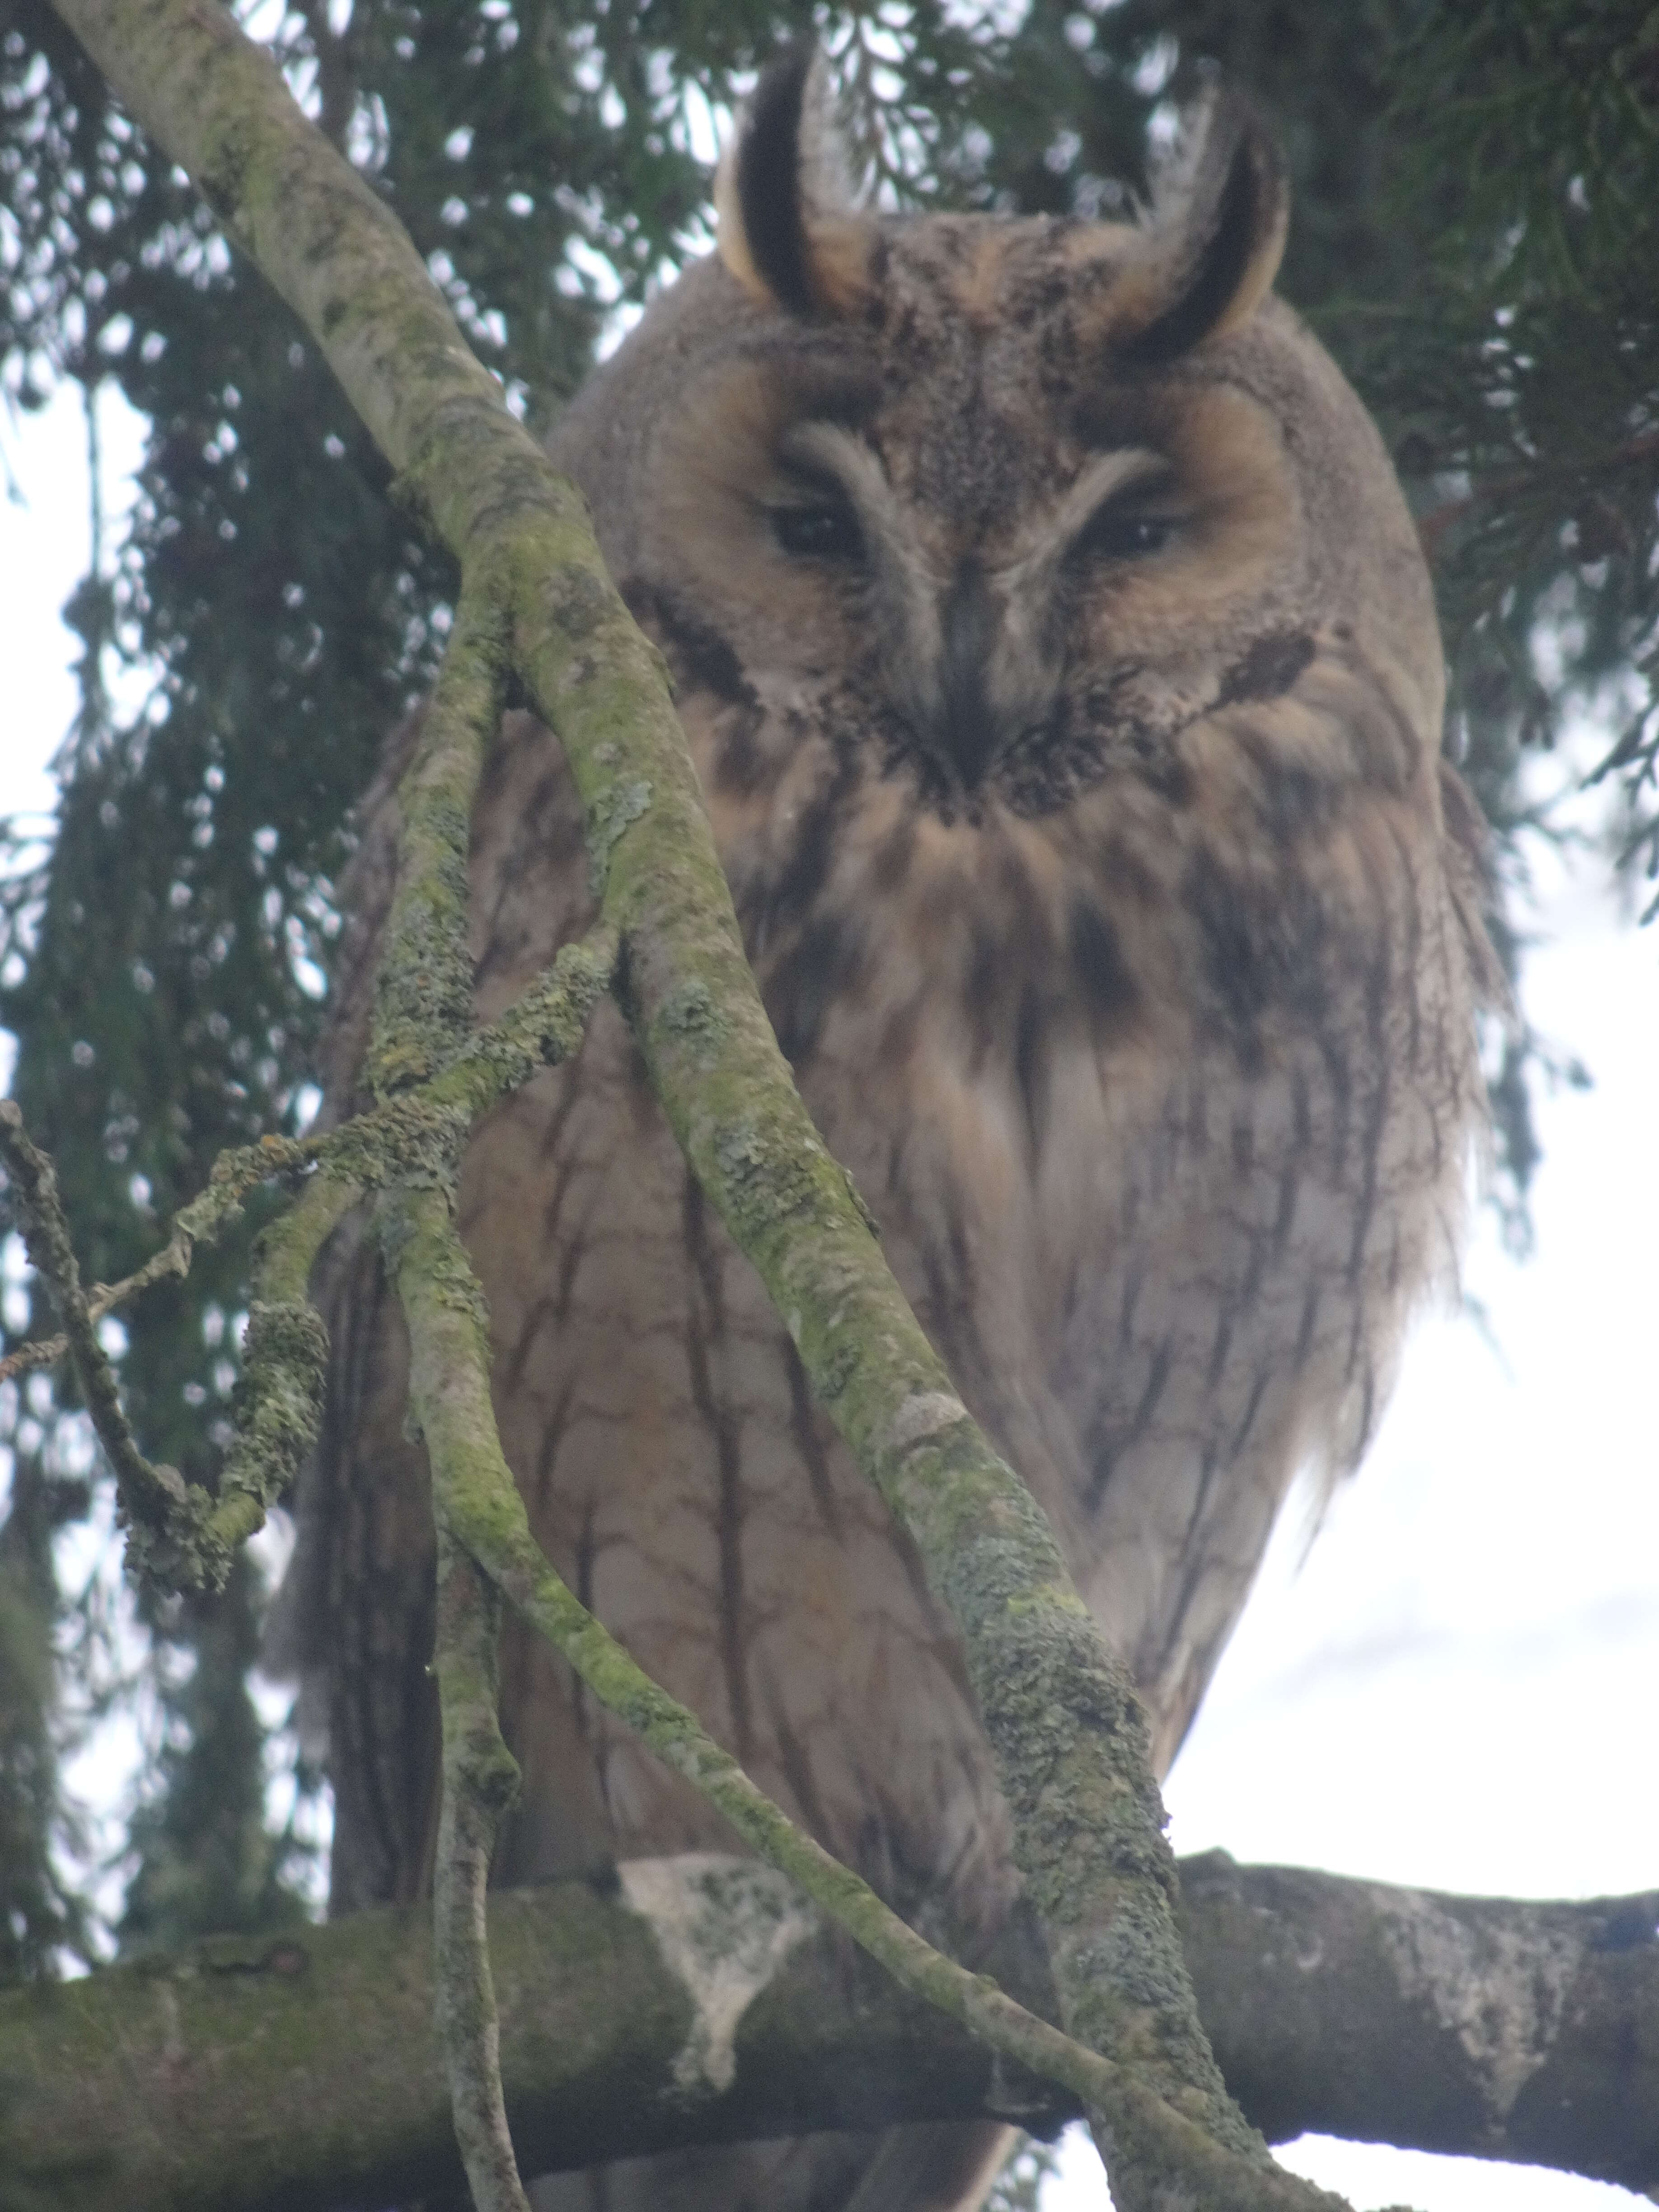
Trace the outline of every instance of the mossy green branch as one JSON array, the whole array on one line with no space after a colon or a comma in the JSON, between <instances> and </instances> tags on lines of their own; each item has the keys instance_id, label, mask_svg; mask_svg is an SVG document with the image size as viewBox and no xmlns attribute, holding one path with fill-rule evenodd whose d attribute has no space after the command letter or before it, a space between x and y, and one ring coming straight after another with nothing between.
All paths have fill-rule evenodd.
<instances>
[{"instance_id":1,"label":"mossy green branch","mask_svg":"<svg viewBox=\"0 0 1659 2212\"><path fill-rule=\"evenodd\" d=\"M497 1651L501 1596L453 1538L441 1516L438 1534L437 1618L434 1662L440 1693L443 1746L443 1789L433 1896L434 2012L449 2083L455 2130L477 2212L529 2212L509 2135L501 2073L499 2022L487 1941L486 1902L490 1864L500 1820L516 1800L520 1774L501 1735L497 1716Z\"/></svg>"},{"instance_id":2,"label":"mossy green branch","mask_svg":"<svg viewBox=\"0 0 1659 2212\"><path fill-rule=\"evenodd\" d=\"M452 1474L434 1448L431 1455L438 1567L433 1666L439 1686L442 1744L441 1814L433 1875L434 2020L444 2058L455 2130L476 2212L529 2212L507 2122L500 2061L500 2029L487 1943L485 1903L498 1824L518 1795L520 1772L501 1737L498 1717L497 1649L501 1596L454 1537L448 1507ZM454 626L414 757L400 781L398 872L392 907L378 958L368 1072L375 1096L383 1102L453 1057L472 1020L472 975L468 939L468 848L471 813L484 754L499 723L504 671L500 594L489 587L488 550L467 561ZM406 1173L389 1184L379 1210L383 1244L393 1251L409 1237L411 1216L428 1206L448 1212L459 1147L431 1174ZM405 1308L413 1345L425 1316ZM458 1137L471 1126L459 1115L453 1121Z\"/></svg>"},{"instance_id":3,"label":"mossy green branch","mask_svg":"<svg viewBox=\"0 0 1659 2212\"><path fill-rule=\"evenodd\" d=\"M1115 2084L1118 2071L924 1942L858 1876L798 1829L684 1707L663 1690L570 1591L539 1548L501 1446L490 1395L489 1328L483 1294L455 1230L447 1194L427 1189L388 1200L387 1256L410 1329L410 1413L428 1446L440 1527L478 1564L512 1605L562 1653L601 1703L623 1720L667 1765L692 1782L758 1854L792 1879L901 1982L1006 2051L1087 2099ZM457 1747L452 1753L446 1708L446 1760L464 1759L459 1739L489 1706L477 1643L468 1658L456 1657L453 1679ZM484 1725L475 1738L491 1778L506 1778ZM451 1601L464 1626L477 1626L464 1591Z\"/></svg>"},{"instance_id":4,"label":"mossy green branch","mask_svg":"<svg viewBox=\"0 0 1659 2212\"><path fill-rule=\"evenodd\" d=\"M472 965L469 953L467 857L471 817L484 754L499 722L504 673L503 594L493 587L487 553L467 566L438 682L424 711L418 748L399 785L398 879L379 953L373 1025L366 1071L375 1097L382 1100L431 1076L465 1034L472 1019Z\"/></svg>"}]
</instances>

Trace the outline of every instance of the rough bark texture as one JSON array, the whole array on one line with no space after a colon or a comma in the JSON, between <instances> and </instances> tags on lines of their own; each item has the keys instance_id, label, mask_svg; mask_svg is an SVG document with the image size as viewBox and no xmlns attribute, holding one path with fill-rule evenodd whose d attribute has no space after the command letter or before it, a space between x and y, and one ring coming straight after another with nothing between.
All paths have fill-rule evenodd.
<instances>
[{"instance_id":1,"label":"rough bark texture","mask_svg":"<svg viewBox=\"0 0 1659 2212\"><path fill-rule=\"evenodd\" d=\"M1447 1897L1284 1868L1246 1868L1216 1852L1182 1864L1184 1935L1206 2027L1234 2094L1273 2140L1310 2131L1560 2166L1648 2191L1659 2186L1659 1893L1570 1904ZM220 1939L179 1956L0 1999L0 2208L68 2212L307 2212L447 2186L459 2179L442 2068L430 2035L430 1932L423 1911L386 1910L260 1944ZM997 2063L971 2036L898 1992L769 1872L750 1862L705 1859L631 1863L609 1896L580 1881L491 1896L489 1916L509 2113L527 2172L692 2142L994 2113L1043 2132L1075 2112L1065 2097ZM1041 2003L1043 1972L1028 1932L992 1962L1007 1984Z\"/></svg>"},{"instance_id":2,"label":"rough bark texture","mask_svg":"<svg viewBox=\"0 0 1659 2212\"><path fill-rule=\"evenodd\" d=\"M1217 1851L1182 1863L1185 1942L1204 2021L1232 2093L1271 2142L1308 2131L1560 2167L1649 2192L1659 2186L1659 1892L1578 1903L1464 1897L1390 1887L1296 1869L1242 1867Z\"/></svg>"}]
</instances>

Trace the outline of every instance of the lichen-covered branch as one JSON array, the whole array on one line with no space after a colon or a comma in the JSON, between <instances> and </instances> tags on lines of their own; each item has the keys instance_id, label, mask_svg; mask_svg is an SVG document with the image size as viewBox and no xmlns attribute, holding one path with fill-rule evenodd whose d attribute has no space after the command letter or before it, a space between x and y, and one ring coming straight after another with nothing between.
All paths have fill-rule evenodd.
<instances>
[{"instance_id":1,"label":"lichen-covered branch","mask_svg":"<svg viewBox=\"0 0 1659 2212\"><path fill-rule=\"evenodd\" d=\"M422 717L419 744L398 788L399 841L397 884L378 962L374 1019L366 1072L374 1095L381 1101L433 1074L464 1038L472 1021L472 967L467 938L469 830L484 752L499 723L503 673L502 595L489 588L487 563L477 562L466 571L437 684Z\"/></svg>"},{"instance_id":2,"label":"lichen-covered branch","mask_svg":"<svg viewBox=\"0 0 1659 2212\"><path fill-rule=\"evenodd\" d=\"M155 1544L176 1543L182 1556L198 1543L212 1503L207 1493L188 1485L175 1468L151 1463L141 1454L123 1407L111 1361L97 1337L50 1159L31 1142L15 1101L0 1100L0 1150L30 1260L54 1301L90 1420L116 1476L120 1513L135 1537Z\"/></svg>"},{"instance_id":3,"label":"lichen-covered branch","mask_svg":"<svg viewBox=\"0 0 1659 2212\"><path fill-rule=\"evenodd\" d=\"M112 1285L96 1285L88 1292L86 1301L88 1317L94 1323L167 1276L183 1278L191 1265L190 1242L175 1229L167 1243L132 1273ZM0 1383L22 1374L53 1366L70 1351L69 1335L62 1334L26 1342L0 1359Z\"/></svg>"},{"instance_id":4,"label":"lichen-covered branch","mask_svg":"<svg viewBox=\"0 0 1659 2212\"><path fill-rule=\"evenodd\" d=\"M0 2203L35 2212L276 2212L276 2207L392 2204L451 2192L461 2180L444 2069L433 2038L433 1934L427 1911L376 1910L274 1939L215 1939L178 1954L51 1988L0 1993ZM489 1899L489 1929L507 2106L526 2172L538 2173L690 2144L1007 2110L1040 2127L1073 2115L1076 2103L996 2065L987 2048L858 1960L782 1878L750 1861L707 1856L624 1863L612 1888L574 1880Z\"/></svg>"},{"instance_id":5,"label":"lichen-covered branch","mask_svg":"<svg viewBox=\"0 0 1659 2212\"><path fill-rule=\"evenodd\" d=\"M390 212L297 112L275 68L212 0L58 0L59 8L145 126L195 178L222 221L305 320L378 443L464 564L487 544L510 655L564 747L583 799L594 879L627 955L629 1010L665 1110L703 1186L776 1299L816 1392L917 1545L929 1579L962 1628L1030 1894L1049 1930L1066 2023L1122 2069L1102 2115L1102 2138L1122 2212L1199 2203L1314 2204L1319 2197L1282 2177L1227 2097L1203 2036L1175 1933L1172 1870L1133 1692L1121 1664L1101 1645L1030 1497L979 1434L885 1267L846 1179L811 1128L762 1010L660 665L607 580L580 503L510 416Z\"/></svg>"},{"instance_id":6,"label":"lichen-covered branch","mask_svg":"<svg viewBox=\"0 0 1659 2212\"><path fill-rule=\"evenodd\" d=\"M1659 2194L1659 1891L1613 1899L1553 1902L1447 1895L1291 1868L1242 1866L1218 1850L1182 1862L1182 1930L1205 2021L1231 2090L1272 2141L1313 2131L1437 2151L1544 2164Z\"/></svg>"},{"instance_id":7,"label":"lichen-covered branch","mask_svg":"<svg viewBox=\"0 0 1659 2212\"><path fill-rule=\"evenodd\" d=\"M433 1899L434 2010L450 2088L455 2133L477 2212L530 2212L515 2163L501 2084L499 2024L487 1942L485 1904L490 1864L499 1824L518 1795L519 1771L501 1735L497 1716L497 1651L501 1597L441 1523L434 1656L441 1711L444 1775Z\"/></svg>"},{"instance_id":8,"label":"lichen-covered branch","mask_svg":"<svg viewBox=\"0 0 1659 2212\"><path fill-rule=\"evenodd\" d=\"M1274 2141L1311 2129L1407 2147L1543 2163L1651 2193L1659 2182L1659 1894L1562 1904L1438 1896L1292 1869L1242 1866L1213 1853L1182 1864L1184 1936L1206 2025L1235 2094ZM222 1939L64 1985L0 1993L0 2185L35 2212L276 2212L276 2208L396 2203L459 2182L445 2077L431 2038L431 1934L424 1912L377 1911L272 1940ZM507 2106L526 2172L584 2166L645 2151L817 2129L999 2115L1044 2134L1076 2112L1076 2100L997 2061L971 2034L862 1966L784 1879L752 1862L702 1856L624 1864L614 1891L575 1880L489 1898L489 1920ZM1031 1931L1013 1928L990 1964L1038 2005L1047 1968Z\"/></svg>"},{"instance_id":9,"label":"lichen-covered branch","mask_svg":"<svg viewBox=\"0 0 1659 2212\"><path fill-rule=\"evenodd\" d=\"M447 1191L400 1189L381 1201L382 1242L410 1329L410 1407L428 1446L439 1528L479 1564L507 1601L558 1650L603 1705L618 1715L666 1765L691 1782L760 1856L795 1883L902 1986L969 2028L1005 2057L1067 2087L1091 2112L1111 2110L1116 2127L1130 2132L1142 2167L1179 2172L1189 2194L1166 2202L1217 2207L1217 2212L1259 2212L1336 2202L1263 2160L1247 2162L1131 2074L1130 2067L1088 2048L926 1942L860 1878L792 1823L690 1712L654 1682L568 1589L538 1547L499 1441L490 1396L488 1324L482 1292L454 1228ZM446 1714L446 1813L448 1816L449 1716Z\"/></svg>"},{"instance_id":10,"label":"lichen-covered branch","mask_svg":"<svg viewBox=\"0 0 1659 2212\"><path fill-rule=\"evenodd\" d=\"M313 1433L319 1405L324 1351L320 1327L304 1298L304 1279L319 1243L358 1194L327 1175L314 1176L299 1206L270 1232L257 1265L238 1408L238 1435L216 1495L143 1458L122 1407L113 1367L97 1337L95 1322L118 1302L168 1274L186 1274L196 1243L211 1240L259 1182L307 1164L310 1147L274 1137L227 1155L216 1165L208 1188L177 1215L167 1243L125 1283L88 1297L82 1287L51 1161L29 1139L15 1102L0 1102L0 1151L18 1206L30 1258L67 1325L62 1336L31 1348L36 1365L66 1352L71 1357L94 1427L115 1474L120 1516L128 1529L128 1558L135 1571L169 1588L218 1587L236 1547L262 1523L269 1503L290 1480Z\"/></svg>"},{"instance_id":11,"label":"lichen-covered branch","mask_svg":"<svg viewBox=\"0 0 1659 2212\"><path fill-rule=\"evenodd\" d=\"M520 1773L499 1729L497 1658L501 1595L457 1539L451 1503L458 1476L441 1434L429 1437L438 1568L433 1665L439 1687L442 1741L441 1798L433 1893L435 2021L450 2089L455 2132L476 2212L530 2212L514 2157L501 2075L499 2026L486 1937L485 1897L499 1822L518 1796ZM416 750L399 786L399 856L392 904L379 959L368 1075L382 1103L453 1057L471 1020L471 970L467 937L469 825L485 749L500 718L502 665L495 597L465 570L455 625ZM393 1181L379 1208L382 1242L395 1249L411 1213L434 1212L447 1226L458 1154L452 1152L429 1174ZM405 1314L417 1362L425 1312L405 1300Z\"/></svg>"},{"instance_id":12,"label":"lichen-covered branch","mask_svg":"<svg viewBox=\"0 0 1659 2212\"><path fill-rule=\"evenodd\" d=\"M326 1346L305 1292L311 1267L326 1236L364 1195L401 1176L442 1180L451 1175L473 1123L504 1095L575 1049L592 1006L610 986L617 960L616 933L603 924L586 939L563 949L552 966L500 1020L466 1036L428 1082L327 1135L295 1140L270 1136L221 1156L206 1188L176 1215L167 1243L126 1281L88 1296L82 1290L50 1160L29 1139L14 1102L0 1102L0 1152L30 1236L30 1257L54 1298L80 1299L77 1330L24 1347L27 1367L44 1366L79 1348L99 1386L87 1395L96 1424L112 1408L108 1431L97 1429L118 1477L132 1572L167 1589L221 1587L234 1549L257 1530L314 1440ZM96 1338L96 1320L157 1279L187 1273L195 1244L213 1239L257 1185L277 1175L307 1174L295 1203L264 1231L256 1256L234 1442L215 1494L142 1461L122 1412L112 1368ZM134 1460L143 1473L132 1491Z\"/></svg>"}]
</instances>

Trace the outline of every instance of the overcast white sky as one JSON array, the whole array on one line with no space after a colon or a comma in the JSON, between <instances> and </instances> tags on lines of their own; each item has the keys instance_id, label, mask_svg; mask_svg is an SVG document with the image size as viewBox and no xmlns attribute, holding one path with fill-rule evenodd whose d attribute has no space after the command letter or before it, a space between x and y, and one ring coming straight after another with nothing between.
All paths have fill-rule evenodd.
<instances>
[{"instance_id":1,"label":"overcast white sky","mask_svg":"<svg viewBox=\"0 0 1659 2212\"><path fill-rule=\"evenodd\" d=\"M1289 1861L1420 1886L1544 1896L1590 1896L1659 1883L1659 1765L1652 1759L1652 1685L1659 1676L1659 1448L1651 1382L1659 1237L1659 1165L1652 1133L1659 1084L1659 929L1639 933L1620 921L1594 875L1577 881L1544 862L1526 994L1534 1020L1591 1066L1595 1088L1547 1099L1540 1115L1546 1157L1535 1190L1536 1255L1516 1266L1483 1218L1467 1265L1468 1287L1487 1310L1496 1350L1468 1322L1439 1318L1420 1327L1379 1443L1298 1570L1299 1531L1279 1543L1167 1791L1178 1851L1223 1845L1242 1859ZM8 705L0 750L0 812L51 806L46 766L72 712L71 642L57 613L84 564L88 541L84 429L76 399L64 392L43 417L0 427L22 504L0 498L0 561ZM1574 2178L1304 2139L1286 2160L1362 2206L1408 2203L1422 2212L1608 2212L1644 2200ZM1076 2140L1044 2212L1099 2212L1109 2200L1091 2146ZM137 429L112 402L102 418L111 466L130 465Z\"/></svg>"}]
</instances>

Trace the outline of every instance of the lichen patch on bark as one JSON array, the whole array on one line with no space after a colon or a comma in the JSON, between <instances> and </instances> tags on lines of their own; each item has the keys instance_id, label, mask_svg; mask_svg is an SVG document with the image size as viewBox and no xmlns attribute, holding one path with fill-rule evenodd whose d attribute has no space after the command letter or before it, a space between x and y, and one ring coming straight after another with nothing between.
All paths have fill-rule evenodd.
<instances>
[{"instance_id":1,"label":"lichen patch on bark","mask_svg":"<svg viewBox=\"0 0 1659 2212\"><path fill-rule=\"evenodd\" d=\"M670 1966L696 2008L690 2034L672 2063L675 2081L688 2098L722 2093L732 2087L737 2070L735 2040L743 2017L758 1994L770 1984L792 1952L818 1932L822 1922L793 1884L768 1867L721 1855L707 1853L623 1862L617 1871L627 1905L648 1923Z\"/></svg>"}]
</instances>

